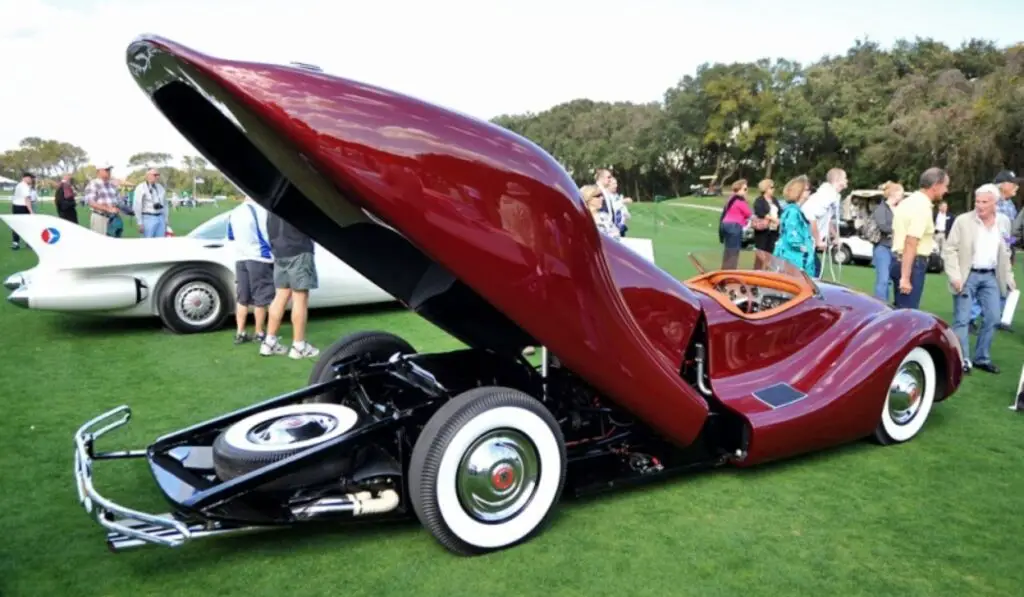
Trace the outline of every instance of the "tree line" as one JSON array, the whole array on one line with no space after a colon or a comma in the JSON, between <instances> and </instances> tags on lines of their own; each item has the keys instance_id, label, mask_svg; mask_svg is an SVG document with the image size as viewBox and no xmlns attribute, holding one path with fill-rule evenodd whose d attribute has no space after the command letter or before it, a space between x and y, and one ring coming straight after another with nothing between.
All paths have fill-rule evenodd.
<instances>
[{"instance_id":1,"label":"tree line","mask_svg":"<svg viewBox=\"0 0 1024 597\"><path fill-rule=\"evenodd\" d=\"M844 167L854 187L873 188L890 179L913 188L921 171L937 164L951 175L951 200L962 205L969 191L1005 168L1024 171L1024 43L1001 49L990 41L973 39L953 48L931 39L899 40L890 50L860 39L843 55L826 56L808 66L783 58L767 58L745 63L706 63L665 91L662 99L642 104L575 99L539 113L500 115L491 121L533 140L560 161L580 185L592 181L596 168L612 168L619 181L620 190L640 201L659 195L682 196L699 186L722 188L738 178L784 180L803 173L820 183L829 167ZM33 137L22 140L19 147L0 154L0 174L17 180L25 168L43 177L40 186L45 189L62 173L73 172L76 184L82 184L95 174L84 149L67 143ZM195 177L203 180L195 188L202 195L236 195L235 187L200 157L184 156L176 166L168 153L144 152L132 156L126 182L139 183L148 167L160 168L164 182L172 191L192 190Z\"/></svg>"},{"instance_id":2,"label":"tree line","mask_svg":"<svg viewBox=\"0 0 1024 597\"><path fill-rule=\"evenodd\" d=\"M887 180L901 181L907 188L915 188L919 174L931 165L945 168L951 175L951 199L962 204L968 192L1006 168L1024 171L1024 44L1002 49L990 41L971 39L956 49L927 38L899 41L887 50L872 42L859 40L843 55L827 56L807 66L782 58L743 63L706 63L665 91L663 99L643 104L576 99L539 113L500 115L491 121L531 139L558 159L580 184L591 182L596 168L612 168L622 190L638 199L689 194L692 186L714 183L718 188L742 177L750 180L752 189L762 177L782 181L799 174L807 174L818 184L830 167L844 167L854 188L875 188Z\"/></svg>"},{"instance_id":3,"label":"tree line","mask_svg":"<svg viewBox=\"0 0 1024 597\"><path fill-rule=\"evenodd\" d=\"M18 181L26 170L37 176L37 189L45 194L54 189L64 174L71 173L73 185L82 190L86 183L97 175L95 164L90 164L88 154L83 148L62 141L30 137L22 140L17 148L0 153L0 175ZM203 196L235 196L239 191L219 171L212 169L203 157L184 155L176 166L171 154L156 152L141 152L130 156L127 173L113 172L112 178L131 186L141 183L148 169L155 168L161 172L161 181L170 192L194 192Z\"/></svg>"}]
</instances>

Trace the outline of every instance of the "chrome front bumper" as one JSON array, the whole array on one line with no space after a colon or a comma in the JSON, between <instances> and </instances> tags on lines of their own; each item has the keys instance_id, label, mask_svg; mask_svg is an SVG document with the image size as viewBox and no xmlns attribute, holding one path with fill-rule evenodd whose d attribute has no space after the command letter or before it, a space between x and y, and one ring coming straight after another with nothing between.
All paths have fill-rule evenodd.
<instances>
[{"instance_id":1,"label":"chrome front bumper","mask_svg":"<svg viewBox=\"0 0 1024 597\"><path fill-rule=\"evenodd\" d=\"M107 545L113 551L150 544L178 547L190 539L220 534L239 532L238 528L222 529L214 523L188 525L173 518L171 514L151 514L131 509L117 504L101 495L94 487L92 479L92 465L94 461L146 457L146 450L132 450L98 453L94 452L94 441L109 432L128 423L132 413L128 406L120 406L92 419L79 428L75 435L74 473L80 502L87 512L95 517L99 524L108 530Z\"/></svg>"}]
</instances>

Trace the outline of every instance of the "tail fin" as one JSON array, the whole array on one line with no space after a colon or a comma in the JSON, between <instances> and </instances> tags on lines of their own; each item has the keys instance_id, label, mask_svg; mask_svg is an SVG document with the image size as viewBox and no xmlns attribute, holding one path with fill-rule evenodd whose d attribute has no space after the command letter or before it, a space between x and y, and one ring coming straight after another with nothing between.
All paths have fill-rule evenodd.
<instances>
[{"instance_id":1,"label":"tail fin","mask_svg":"<svg viewBox=\"0 0 1024 597\"><path fill-rule=\"evenodd\" d=\"M40 264L53 259L54 254L71 255L89 253L89 246L110 242L111 238L94 232L90 229L63 219L44 214L11 214L9 215L0 215L0 219L16 233L37 254ZM68 250L72 245L74 249Z\"/></svg>"}]
</instances>

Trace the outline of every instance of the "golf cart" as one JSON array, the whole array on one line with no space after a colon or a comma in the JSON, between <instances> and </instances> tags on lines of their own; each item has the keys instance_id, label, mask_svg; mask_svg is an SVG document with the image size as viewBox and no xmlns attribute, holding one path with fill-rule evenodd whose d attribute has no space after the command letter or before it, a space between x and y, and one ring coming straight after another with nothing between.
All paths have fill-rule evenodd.
<instances>
[{"instance_id":1,"label":"golf cart","mask_svg":"<svg viewBox=\"0 0 1024 597\"><path fill-rule=\"evenodd\" d=\"M870 264L872 260L874 244L862 237L860 233L864 224L874 210L884 199L883 191L875 189L860 189L851 191L840 203L839 240L832 250L832 261L837 264L848 264L853 263ZM941 255L936 246L928 258L928 272L941 272L944 266Z\"/></svg>"}]
</instances>

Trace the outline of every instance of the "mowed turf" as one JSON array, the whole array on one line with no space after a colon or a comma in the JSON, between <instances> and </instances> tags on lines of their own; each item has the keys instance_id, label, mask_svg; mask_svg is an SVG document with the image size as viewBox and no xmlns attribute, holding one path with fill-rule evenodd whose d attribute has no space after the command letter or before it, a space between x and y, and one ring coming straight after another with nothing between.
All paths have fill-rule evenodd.
<instances>
[{"instance_id":1,"label":"mowed turf","mask_svg":"<svg viewBox=\"0 0 1024 597\"><path fill-rule=\"evenodd\" d=\"M303 385L312 363L257 356L256 346L233 347L231 328L205 335L179 336L162 331L157 321L121 322L23 310L0 303L0 361L5 416L0 424L0 478L4 505L0 520L0 594L7 596L169 597L173 596L388 595L610 595L770 595L1020 595L1024 577L1018 557L1024 538L1019 509L1024 488L1024 416L1008 411L1024 354L1024 318L1017 334L998 333L993 352L1003 374L974 373L951 400L936 407L922 435L906 445L884 448L865 441L823 453L748 470L726 470L677 478L646 488L563 504L549 529L528 544L480 558L460 558L447 553L416 522L355 530L325 524L316 529L197 541L178 549L148 547L115 555L104 548L104 532L79 506L72 476L72 432L86 420L120 404L132 405L133 422L101 440L100 449L140 448L161 434ZM655 238L657 262L678 277L692 275L686 252L717 248L716 213L671 203L635 206L631 234ZM405 336L420 350L444 350L460 344L417 316L393 308L315 311L309 326L310 341L324 348L339 336L362 329L385 329ZM95 481L102 492L127 505L162 513L165 507L143 461L98 462ZM949 320L952 304L942 276L930 274L923 307ZM34 265L32 251L10 252L6 228L1 226L0 275ZM179 234L216 213L213 207L176 211L173 226ZM843 282L867 290L873 277L871 267L847 266L840 272Z\"/></svg>"}]
</instances>

